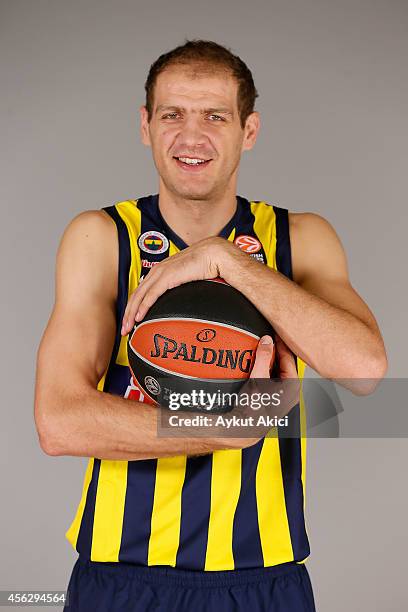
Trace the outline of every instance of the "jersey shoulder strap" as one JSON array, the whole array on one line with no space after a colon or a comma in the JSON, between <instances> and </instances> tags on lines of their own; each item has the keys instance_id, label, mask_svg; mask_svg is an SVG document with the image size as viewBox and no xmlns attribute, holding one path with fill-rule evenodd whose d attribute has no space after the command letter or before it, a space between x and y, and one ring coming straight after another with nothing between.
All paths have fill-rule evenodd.
<instances>
[{"instance_id":1,"label":"jersey shoulder strap","mask_svg":"<svg viewBox=\"0 0 408 612\"><path fill-rule=\"evenodd\" d=\"M111 373L115 364L126 366L128 362L127 357L127 337L121 337L121 324L129 296L136 288L139 281L141 268L140 253L137 244L141 226L141 213L137 206L137 200L127 200L102 208L112 219L117 228L119 253L118 284L116 306L116 328L115 339L110 362L106 372L98 385L99 391L110 387Z\"/></svg>"},{"instance_id":2,"label":"jersey shoulder strap","mask_svg":"<svg viewBox=\"0 0 408 612\"><path fill-rule=\"evenodd\" d=\"M292 280L291 248L290 246L289 223L289 213L287 209L262 201L250 201L250 209L254 219L253 229L263 246L265 253L267 265L277 270Z\"/></svg>"}]
</instances>

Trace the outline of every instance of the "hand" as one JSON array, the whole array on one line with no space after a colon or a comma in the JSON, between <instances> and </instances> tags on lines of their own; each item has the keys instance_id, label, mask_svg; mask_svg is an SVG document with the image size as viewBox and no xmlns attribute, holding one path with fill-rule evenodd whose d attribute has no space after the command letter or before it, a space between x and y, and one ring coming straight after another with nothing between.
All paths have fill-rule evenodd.
<instances>
[{"instance_id":1,"label":"hand","mask_svg":"<svg viewBox=\"0 0 408 612\"><path fill-rule=\"evenodd\" d=\"M191 281L215 278L220 275L220 263L230 249L239 250L230 242L220 237L209 237L162 261L153 267L130 297L123 316L121 334L126 335L133 327L135 322L141 321L158 297L170 289Z\"/></svg>"},{"instance_id":2,"label":"hand","mask_svg":"<svg viewBox=\"0 0 408 612\"><path fill-rule=\"evenodd\" d=\"M274 344L270 336L263 336L258 343L254 364L249 378L238 393L244 393L251 397L249 404L261 393L266 393L270 396L274 392L284 389L280 405L276 407L267 406L258 411L246 402L242 405L238 402L232 409L224 414L227 419L233 416L243 421L251 417L256 421L259 416L284 416L299 400L299 390L298 377L294 357L284 342L276 335ZM243 448L256 443L271 430L271 426L259 425L252 423L226 426L222 424L209 428L207 424L194 426L188 425L180 425L171 434L180 437L209 437L219 439L220 448ZM279 362L279 380L269 378L275 355ZM168 431L169 412L167 408L162 410L162 426ZM195 412L180 410L177 413L179 417L186 417L191 419Z\"/></svg>"},{"instance_id":3,"label":"hand","mask_svg":"<svg viewBox=\"0 0 408 612\"><path fill-rule=\"evenodd\" d=\"M240 399L235 405L230 413L244 424L229 427L226 440L235 436L241 438L248 438L251 445L266 435L272 429L272 425L258 424L258 420L262 415L267 423L268 417L280 419L288 414L293 407L299 402L300 385L294 356L280 337L276 333L274 345L270 336L263 336L260 340L257 348L255 360L249 379L240 390ZM270 379L270 372L274 357L275 348L279 367L279 379ZM279 394L280 401L278 405L271 404L271 399L274 394ZM265 403L260 404L261 395L266 399ZM241 401L245 395L245 402Z\"/></svg>"},{"instance_id":4,"label":"hand","mask_svg":"<svg viewBox=\"0 0 408 612\"><path fill-rule=\"evenodd\" d=\"M275 343L274 345L270 336L263 336L260 340L257 349L254 364L250 374L250 378L254 378L265 379L270 378L270 371L274 359L278 358L279 368L279 376L281 380L288 379L294 379L298 378L295 360L292 353L277 333L275 336Z\"/></svg>"},{"instance_id":5,"label":"hand","mask_svg":"<svg viewBox=\"0 0 408 612\"><path fill-rule=\"evenodd\" d=\"M277 358L279 383L276 380L266 383L265 389L270 393L278 389L283 391L279 407L275 410L276 416L284 416L299 402L300 394L300 382L297 370L295 357L283 340L275 332L275 349L276 347L275 360ZM259 344L257 350L256 359L251 374L251 379L258 378L260 379L269 377L262 374L265 372L266 361L266 357L262 351L266 351L264 344Z\"/></svg>"}]
</instances>

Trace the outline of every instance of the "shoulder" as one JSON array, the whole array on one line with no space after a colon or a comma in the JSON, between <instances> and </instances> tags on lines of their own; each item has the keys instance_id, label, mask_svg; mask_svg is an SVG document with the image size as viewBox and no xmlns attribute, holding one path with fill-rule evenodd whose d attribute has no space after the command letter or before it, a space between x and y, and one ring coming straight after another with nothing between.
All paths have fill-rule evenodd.
<instances>
[{"instance_id":1,"label":"shoulder","mask_svg":"<svg viewBox=\"0 0 408 612\"><path fill-rule=\"evenodd\" d=\"M70 221L65 230L65 233L70 232L71 234L87 232L89 231L95 234L100 234L112 233L112 228L115 228L115 223L108 213L103 210L85 210L78 214Z\"/></svg>"},{"instance_id":2,"label":"shoulder","mask_svg":"<svg viewBox=\"0 0 408 612\"><path fill-rule=\"evenodd\" d=\"M108 214L101 210L86 210L75 216L66 227L60 242L57 254L57 273L62 270L64 274L87 275L90 282L90 277L105 281L111 278L116 279L118 263L118 243L117 232L115 224Z\"/></svg>"},{"instance_id":3,"label":"shoulder","mask_svg":"<svg viewBox=\"0 0 408 612\"><path fill-rule=\"evenodd\" d=\"M325 218L318 214L309 212L305 212L299 213L289 212L288 216L289 218L290 233L299 238L306 238L321 237L325 235L337 235L332 225Z\"/></svg>"},{"instance_id":4,"label":"shoulder","mask_svg":"<svg viewBox=\"0 0 408 612\"><path fill-rule=\"evenodd\" d=\"M295 213L289 212L289 229L291 246L293 273L294 280L301 283L305 276L311 272L323 267L329 266L334 270L336 269L345 271L347 266L344 249L338 236L335 230L328 220L318 214L309 212Z\"/></svg>"},{"instance_id":5,"label":"shoulder","mask_svg":"<svg viewBox=\"0 0 408 612\"><path fill-rule=\"evenodd\" d=\"M82 244L102 249L103 246L107 247L110 244L114 245L116 238L116 229L114 221L105 211L99 210L87 210L78 214L69 222L64 231L60 244L60 249L65 246L75 247Z\"/></svg>"}]
</instances>

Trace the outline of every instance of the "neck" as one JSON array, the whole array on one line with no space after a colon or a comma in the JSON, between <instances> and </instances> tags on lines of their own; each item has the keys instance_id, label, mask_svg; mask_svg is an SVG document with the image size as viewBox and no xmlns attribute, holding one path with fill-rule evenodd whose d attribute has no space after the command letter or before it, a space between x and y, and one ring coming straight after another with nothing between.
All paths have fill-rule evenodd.
<instances>
[{"instance_id":1,"label":"neck","mask_svg":"<svg viewBox=\"0 0 408 612\"><path fill-rule=\"evenodd\" d=\"M191 245L205 238L218 235L234 214L236 210L236 184L221 196L205 200L193 200L180 197L168 191L160 180L159 197L159 209L164 219L168 225L187 245Z\"/></svg>"}]
</instances>

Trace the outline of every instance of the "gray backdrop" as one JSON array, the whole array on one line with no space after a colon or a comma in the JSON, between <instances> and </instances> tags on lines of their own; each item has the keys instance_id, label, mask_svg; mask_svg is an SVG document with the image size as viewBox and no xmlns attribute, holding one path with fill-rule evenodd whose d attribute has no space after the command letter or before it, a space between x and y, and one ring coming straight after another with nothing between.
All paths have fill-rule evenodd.
<instances>
[{"instance_id":1,"label":"gray backdrop","mask_svg":"<svg viewBox=\"0 0 408 612\"><path fill-rule=\"evenodd\" d=\"M295 211L314 211L325 216L336 228L348 253L352 282L376 314L387 344L390 365L388 376L406 377L406 314L408 307L406 284L407 104L408 4L402 0L315 0L183 2L2 0L0 10L2 221L1 258L3 284L2 329L3 340L1 457L0 588L65 589L75 556L63 535L73 517L82 487L84 459L46 457L38 447L32 416L35 353L53 303L55 253L64 227L77 212L156 191L157 180L149 152L138 141L138 107L143 98L143 84L149 64L162 52L190 37L208 37L232 47L251 66L260 95L258 107L262 115L262 131L256 149L243 158L239 193L254 199L265 199ZM399 612L407 607L406 579L407 440L310 440L308 475L308 523L312 549L309 566L319 610L333 612L361 610Z\"/></svg>"}]
</instances>

